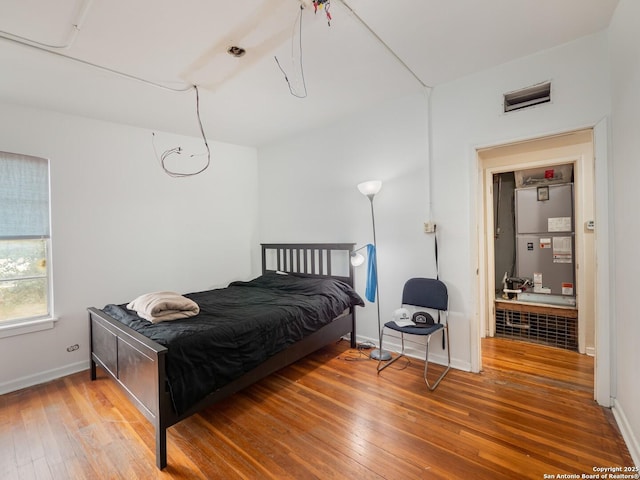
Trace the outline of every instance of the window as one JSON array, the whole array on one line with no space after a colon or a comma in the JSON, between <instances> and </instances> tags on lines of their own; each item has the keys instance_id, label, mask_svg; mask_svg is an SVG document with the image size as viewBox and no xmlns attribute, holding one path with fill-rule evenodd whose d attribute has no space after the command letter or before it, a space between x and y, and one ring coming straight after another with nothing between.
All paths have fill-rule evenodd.
<instances>
[{"instance_id":1,"label":"window","mask_svg":"<svg viewBox=\"0 0 640 480\"><path fill-rule=\"evenodd\" d=\"M51 317L51 288L49 263L50 237L49 202L49 165L46 159L3 152L0 152L0 326L47 318Z\"/></svg>"}]
</instances>

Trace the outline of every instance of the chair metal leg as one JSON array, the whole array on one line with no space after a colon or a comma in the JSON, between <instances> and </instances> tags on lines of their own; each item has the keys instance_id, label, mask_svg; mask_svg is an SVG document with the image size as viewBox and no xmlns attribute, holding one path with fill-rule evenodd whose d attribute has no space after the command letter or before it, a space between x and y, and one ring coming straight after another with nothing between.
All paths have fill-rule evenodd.
<instances>
[{"instance_id":1,"label":"chair metal leg","mask_svg":"<svg viewBox=\"0 0 640 480\"><path fill-rule=\"evenodd\" d=\"M425 361L425 365L423 377L428 389L431 391L435 390L436 388L451 368L449 337L448 332L448 325L446 325L442 330L443 334L446 338L446 346L448 362L444 371L438 378L433 385L430 384L427 377L429 360L428 362L430 339L431 341L431 335L427 336ZM379 359L377 369L378 374L383 370L401 358L405 356L405 348L404 333L401 332L401 352L390 360L383 363L383 361ZM380 350L382 350L382 345L384 334L384 326L380 339Z\"/></svg>"},{"instance_id":2,"label":"chair metal leg","mask_svg":"<svg viewBox=\"0 0 640 480\"><path fill-rule=\"evenodd\" d=\"M449 334L448 336L448 325L444 325L446 326L441 330L446 337L446 347L447 351L448 361L446 368L433 385L430 385L427 377L428 367L429 361L428 363L429 346L431 338L431 334L427 337L426 352L425 361L424 376L424 380L426 384L430 391L432 391L436 388L447 373L450 369L451 362L450 361Z\"/></svg>"},{"instance_id":3,"label":"chair metal leg","mask_svg":"<svg viewBox=\"0 0 640 480\"><path fill-rule=\"evenodd\" d=\"M404 333L401 332L401 352L394 357L389 360L384 361L384 366L383 361L381 358L378 360L377 372L378 374L383 370L404 356L405 356L405 350ZM382 345L384 333L384 326L382 332L380 339L380 349L382 352Z\"/></svg>"}]
</instances>

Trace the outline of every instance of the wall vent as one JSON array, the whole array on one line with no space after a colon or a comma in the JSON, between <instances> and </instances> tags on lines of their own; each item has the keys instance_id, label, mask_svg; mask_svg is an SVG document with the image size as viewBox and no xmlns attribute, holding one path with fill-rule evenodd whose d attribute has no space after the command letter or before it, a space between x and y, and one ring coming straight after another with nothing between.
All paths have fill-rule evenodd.
<instances>
[{"instance_id":1,"label":"wall vent","mask_svg":"<svg viewBox=\"0 0 640 480\"><path fill-rule=\"evenodd\" d=\"M549 103L551 100L551 82L546 82L504 94L504 113L526 108L545 103Z\"/></svg>"},{"instance_id":2,"label":"wall vent","mask_svg":"<svg viewBox=\"0 0 640 480\"><path fill-rule=\"evenodd\" d=\"M578 351L578 327L577 310L566 310L571 313L567 316L557 315L555 310L525 311L520 311L496 308L495 312L496 328L495 337L515 339L532 343L541 344L574 351Z\"/></svg>"}]
</instances>

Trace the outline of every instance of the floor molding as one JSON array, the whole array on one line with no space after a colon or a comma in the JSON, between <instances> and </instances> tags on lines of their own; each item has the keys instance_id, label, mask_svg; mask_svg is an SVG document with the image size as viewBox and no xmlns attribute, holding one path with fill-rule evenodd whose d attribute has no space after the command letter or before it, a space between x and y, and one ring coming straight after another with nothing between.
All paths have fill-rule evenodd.
<instances>
[{"instance_id":1,"label":"floor molding","mask_svg":"<svg viewBox=\"0 0 640 480\"><path fill-rule=\"evenodd\" d=\"M614 404L612 408L613 413L619 428L624 439L630 454L633 459L635 466L640 468L640 444L633 431L621 406L617 400L614 400Z\"/></svg>"},{"instance_id":2,"label":"floor molding","mask_svg":"<svg viewBox=\"0 0 640 480\"><path fill-rule=\"evenodd\" d=\"M37 373L37 374L27 376L12 380L8 382L0 383L0 395L23 389L29 387L43 383L78 372L89 369L91 363L87 360L82 361L57 368Z\"/></svg>"},{"instance_id":3,"label":"floor molding","mask_svg":"<svg viewBox=\"0 0 640 480\"><path fill-rule=\"evenodd\" d=\"M446 366L447 362L446 350L443 351L439 346L441 341L441 336L435 335L431 342L429 357L430 362ZM405 343L405 356L413 358L423 361L425 356L425 346L421 344L414 348L412 344L419 344L409 339ZM395 356L396 353L401 351L401 343L399 337L390 335L385 337L383 348L390 352ZM451 360L451 367L466 372L471 372L471 362L455 358L452 353ZM357 343L371 343L377 346L379 340L371 338L358 336ZM409 334L406 338L410 338Z\"/></svg>"}]
</instances>

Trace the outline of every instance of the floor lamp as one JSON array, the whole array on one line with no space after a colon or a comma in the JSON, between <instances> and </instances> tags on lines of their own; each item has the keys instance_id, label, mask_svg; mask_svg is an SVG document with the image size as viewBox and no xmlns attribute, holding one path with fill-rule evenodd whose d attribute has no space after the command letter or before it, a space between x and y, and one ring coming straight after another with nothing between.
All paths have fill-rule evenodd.
<instances>
[{"instance_id":1,"label":"floor lamp","mask_svg":"<svg viewBox=\"0 0 640 480\"><path fill-rule=\"evenodd\" d=\"M373 265L375 273L375 278L377 314L379 342L378 345L381 346L381 327L380 310L378 273L376 236L375 221L373 202L375 195L381 190L382 182L378 180L374 180L361 183L357 185L358 190L370 199L373 233L373 245L374 249L373 258ZM391 355L389 352L379 349L375 349L370 353L370 358L378 360L386 361L391 359Z\"/></svg>"}]
</instances>

